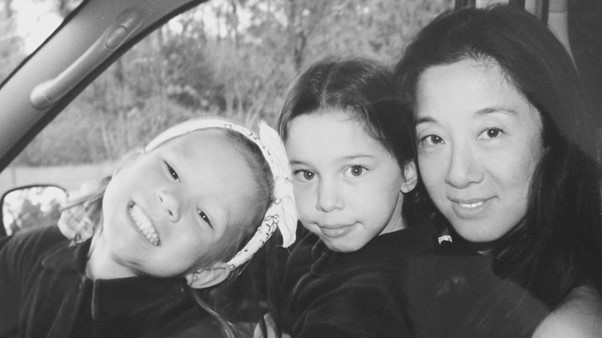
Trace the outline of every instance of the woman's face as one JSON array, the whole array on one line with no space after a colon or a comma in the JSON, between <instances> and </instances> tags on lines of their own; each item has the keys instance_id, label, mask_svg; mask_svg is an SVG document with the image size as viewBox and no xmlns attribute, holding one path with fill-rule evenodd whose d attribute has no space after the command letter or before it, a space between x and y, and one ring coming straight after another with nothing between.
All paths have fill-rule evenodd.
<instances>
[{"instance_id":1,"label":"woman's face","mask_svg":"<svg viewBox=\"0 0 602 338\"><path fill-rule=\"evenodd\" d=\"M437 207L461 236L471 242L485 243L497 240L521 222L527 213L529 191L534 171L543 154L541 117L537 109L531 105L520 91L508 81L498 64L492 61L477 61L468 59L451 64L429 67L421 76L418 83L416 112L417 116L418 162L423 181L429 194Z\"/></svg>"}]
</instances>

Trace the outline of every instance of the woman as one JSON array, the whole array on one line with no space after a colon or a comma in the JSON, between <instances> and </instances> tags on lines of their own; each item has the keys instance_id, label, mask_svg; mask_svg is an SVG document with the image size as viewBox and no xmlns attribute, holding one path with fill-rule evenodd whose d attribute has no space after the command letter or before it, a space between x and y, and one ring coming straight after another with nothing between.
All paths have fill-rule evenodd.
<instances>
[{"instance_id":1,"label":"woman","mask_svg":"<svg viewBox=\"0 0 602 338\"><path fill-rule=\"evenodd\" d=\"M602 287L602 233L597 140L591 119L593 112L584 96L579 77L570 57L558 40L539 20L524 11L505 6L496 6L485 9L465 9L443 14L424 28L410 46L395 70L402 96L415 110L419 171L426 191L442 223L449 226L456 242L465 240L471 250L493 257L492 269L497 276L517 283L552 310L535 331L535 336L602 336L600 294Z\"/></svg>"}]
</instances>

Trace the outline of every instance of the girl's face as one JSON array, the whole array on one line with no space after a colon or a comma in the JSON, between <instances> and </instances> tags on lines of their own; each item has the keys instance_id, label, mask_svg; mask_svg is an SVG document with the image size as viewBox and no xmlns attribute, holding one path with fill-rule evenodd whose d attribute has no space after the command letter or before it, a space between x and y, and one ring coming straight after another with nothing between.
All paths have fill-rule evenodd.
<instances>
[{"instance_id":1,"label":"girl's face","mask_svg":"<svg viewBox=\"0 0 602 338\"><path fill-rule=\"evenodd\" d=\"M409 165L406 170L407 182L402 179L402 173L396 160L380 143L368 134L362 122L351 119L344 112L336 110L329 110L320 112L298 116L289 123L286 149L294 175L294 189L300 220L306 228L320 237L331 250L341 252L351 252L360 249L373 238L381 234L404 228L401 211L403 199L401 191L408 192L415 186L416 171L414 165Z\"/></svg>"},{"instance_id":2,"label":"girl's face","mask_svg":"<svg viewBox=\"0 0 602 338\"><path fill-rule=\"evenodd\" d=\"M218 253L226 247L228 240L232 240L231 228L244 226L252 211L249 201L253 199L255 190L251 172L242 156L221 129L211 129L191 133L174 139L143 155L115 174L107 189L103 201L103 226L100 237L116 267L126 275L149 275L159 277L168 277L182 275L196 268L204 255Z\"/></svg>"},{"instance_id":3,"label":"girl's face","mask_svg":"<svg viewBox=\"0 0 602 338\"><path fill-rule=\"evenodd\" d=\"M542 124L540 114L510 82L496 63L470 60L463 60L452 64L435 66L426 70L419 79L417 95L417 114L418 162L422 179L434 203L461 236L470 241L482 243L497 240L521 222L527 213L529 191L534 171L544 152L542 145Z\"/></svg>"}]
</instances>

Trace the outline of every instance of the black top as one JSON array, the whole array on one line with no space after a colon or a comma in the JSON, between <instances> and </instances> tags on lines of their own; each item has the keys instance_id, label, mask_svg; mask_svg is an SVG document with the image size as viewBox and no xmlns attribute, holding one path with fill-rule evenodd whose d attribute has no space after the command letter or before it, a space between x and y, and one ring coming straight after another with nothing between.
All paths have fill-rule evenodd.
<instances>
[{"instance_id":1,"label":"black top","mask_svg":"<svg viewBox=\"0 0 602 338\"><path fill-rule=\"evenodd\" d=\"M411 315L415 331L417 337L456 337L460 338L481 337L495 338L510 337L531 337L537 326L549 313L548 307L518 284L495 275L492 269L492 258L462 249L459 245L448 243L441 246L437 245L434 250L423 255L411 257L406 263L403 281L404 293L408 298L408 311Z\"/></svg>"},{"instance_id":2,"label":"black top","mask_svg":"<svg viewBox=\"0 0 602 338\"><path fill-rule=\"evenodd\" d=\"M281 315L283 331L295 337L402 337L410 335L411 327L404 299L399 291L400 281L399 273L405 257L429 251L434 242L432 228L425 226L414 227L377 236L361 249L351 253L338 253L330 250L314 235L308 232L303 236L293 250L286 264L283 286L285 300Z\"/></svg>"},{"instance_id":3,"label":"black top","mask_svg":"<svg viewBox=\"0 0 602 338\"><path fill-rule=\"evenodd\" d=\"M531 337L536 327L549 313L549 309L518 284L495 275L492 269L492 258L465 250L463 246L449 243L438 245L432 227L422 224L410 228L376 237L360 250L352 253L337 253L330 250L314 235L303 229L298 242L286 261L282 292L284 303L275 314L283 332L295 337L415 337L444 338L497 337Z\"/></svg>"},{"instance_id":4,"label":"black top","mask_svg":"<svg viewBox=\"0 0 602 338\"><path fill-rule=\"evenodd\" d=\"M194 336L215 337L221 335L208 314L196 305L186 291L187 286L184 278L166 279L135 277L105 280L92 280L85 276L85 269L90 240L80 244L71 245L55 226L19 232L14 236L0 240L0 336L41 337L178 337Z\"/></svg>"}]
</instances>

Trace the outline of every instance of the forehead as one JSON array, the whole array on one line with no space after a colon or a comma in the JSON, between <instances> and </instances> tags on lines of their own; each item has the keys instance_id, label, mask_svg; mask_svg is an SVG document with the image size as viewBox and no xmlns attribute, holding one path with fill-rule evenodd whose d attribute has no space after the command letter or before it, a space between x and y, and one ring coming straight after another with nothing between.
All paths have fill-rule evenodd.
<instances>
[{"instance_id":1,"label":"forehead","mask_svg":"<svg viewBox=\"0 0 602 338\"><path fill-rule=\"evenodd\" d=\"M512 104L531 105L525 96L514 84L509 77L495 61L485 59L483 60L465 59L454 63L434 66L426 69L419 78L417 90L417 112L420 116L423 112L448 110L454 107L462 107L467 111L473 111L489 105Z\"/></svg>"},{"instance_id":2,"label":"forehead","mask_svg":"<svg viewBox=\"0 0 602 338\"><path fill-rule=\"evenodd\" d=\"M286 142L287 151L293 156L303 155L308 157L329 156L336 156L342 152L347 153L358 153L374 151L386 151L383 145L370 134L365 122L359 119L353 115L337 109L330 109L311 114L301 115L292 120L289 126L289 136Z\"/></svg>"},{"instance_id":3,"label":"forehead","mask_svg":"<svg viewBox=\"0 0 602 338\"><path fill-rule=\"evenodd\" d=\"M301 115L293 119L290 124L289 130L291 134L295 134L297 138L317 139L321 139L329 137L334 134L341 136L369 137L370 136L367 130L365 123L356 117L354 113L349 113L344 110L336 108L331 108L327 109L322 109L314 113Z\"/></svg>"},{"instance_id":4,"label":"forehead","mask_svg":"<svg viewBox=\"0 0 602 338\"><path fill-rule=\"evenodd\" d=\"M429 86L438 85L447 85L451 88L457 87L458 84L469 88L475 91L485 86L490 86L495 83L495 85L512 87L513 90L518 90L510 80L509 76L506 74L496 61L488 59L463 59L449 64L442 64L429 67L423 71L418 80L418 92L427 90Z\"/></svg>"},{"instance_id":5,"label":"forehead","mask_svg":"<svg viewBox=\"0 0 602 338\"><path fill-rule=\"evenodd\" d=\"M220 153L214 150L226 151L226 154L231 156L237 153L232 140L227 135L225 130L216 128L212 128L208 129L203 129L187 133L167 141L156 148L157 150L173 152L188 156L195 156L201 154L207 155L209 153Z\"/></svg>"},{"instance_id":6,"label":"forehead","mask_svg":"<svg viewBox=\"0 0 602 338\"><path fill-rule=\"evenodd\" d=\"M420 80L417 95L416 115L418 128L437 125L448 127L452 130L464 131L476 127L481 128L483 124L489 124L497 126L502 123L507 132L529 133L534 132L539 135L543 128L541 114L528 100L525 96L510 80L497 63L493 62L483 62L472 60L465 60L450 64L431 67L424 72Z\"/></svg>"},{"instance_id":7,"label":"forehead","mask_svg":"<svg viewBox=\"0 0 602 338\"><path fill-rule=\"evenodd\" d=\"M242 148L235 145L235 141L222 129L205 129L186 134L169 141L156 149L169 160L173 160L181 175L185 175L185 179L194 186L204 187L198 191L204 196L209 194L218 204L223 205L231 212L236 212L243 205L244 200L250 197L255 193L252 169L241 152Z\"/></svg>"},{"instance_id":8,"label":"forehead","mask_svg":"<svg viewBox=\"0 0 602 338\"><path fill-rule=\"evenodd\" d=\"M198 175L211 176L217 181L221 182L222 190L230 187L234 190L240 190L237 184L241 184L247 188L253 180L253 175L251 166L247 161L247 157L241 153L246 149L236 145L236 141L223 129L205 129L198 131L192 132L177 138L170 144L166 144L166 151L171 152L172 156L179 158L182 165L188 164L191 168L191 173L195 173Z\"/></svg>"}]
</instances>

